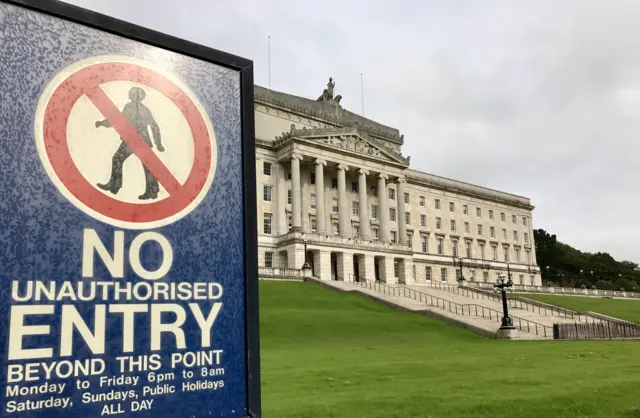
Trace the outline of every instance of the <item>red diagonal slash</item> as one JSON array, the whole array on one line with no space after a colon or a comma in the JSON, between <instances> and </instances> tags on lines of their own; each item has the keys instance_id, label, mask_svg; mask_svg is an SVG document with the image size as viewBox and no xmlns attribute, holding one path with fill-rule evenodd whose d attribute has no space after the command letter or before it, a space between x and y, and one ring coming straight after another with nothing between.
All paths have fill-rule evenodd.
<instances>
[{"instance_id":1,"label":"red diagonal slash","mask_svg":"<svg viewBox=\"0 0 640 418\"><path fill-rule=\"evenodd\" d=\"M136 128L132 126L126 118L118 109L112 101L100 87L98 86L84 90L85 94L108 121L133 152L167 191L170 195L178 192L182 186L165 165L158 157L140 135Z\"/></svg>"}]
</instances>

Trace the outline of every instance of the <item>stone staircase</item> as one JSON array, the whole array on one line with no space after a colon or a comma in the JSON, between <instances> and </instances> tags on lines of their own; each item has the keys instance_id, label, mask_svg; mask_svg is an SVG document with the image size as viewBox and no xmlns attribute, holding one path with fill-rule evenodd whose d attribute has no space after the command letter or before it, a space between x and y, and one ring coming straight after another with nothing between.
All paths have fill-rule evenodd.
<instances>
[{"instance_id":1,"label":"stone staircase","mask_svg":"<svg viewBox=\"0 0 640 418\"><path fill-rule=\"evenodd\" d=\"M468 299L464 296L447 292L441 289L418 286L389 285L375 282L367 282L321 281L313 278L308 279L330 288L347 292L355 292L383 303L395 309L432 316L488 337L495 338L502 318L502 307L495 309L495 302L488 300L478 304L482 299ZM524 311L527 315L519 316L515 314L511 315L519 331L518 339L553 339L553 321L546 318L542 323L535 320L540 318L531 312Z\"/></svg>"}]
</instances>

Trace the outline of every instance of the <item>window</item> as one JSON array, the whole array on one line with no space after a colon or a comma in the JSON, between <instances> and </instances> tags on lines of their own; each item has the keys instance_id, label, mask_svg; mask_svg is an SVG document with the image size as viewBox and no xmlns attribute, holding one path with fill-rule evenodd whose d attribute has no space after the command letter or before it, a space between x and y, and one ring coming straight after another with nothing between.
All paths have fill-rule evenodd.
<instances>
[{"instance_id":1,"label":"window","mask_svg":"<svg viewBox=\"0 0 640 418\"><path fill-rule=\"evenodd\" d=\"M513 231L513 233L514 241L517 242L518 240L518 231Z\"/></svg>"},{"instance_id":2,"label":"window","mask_svg":"<svg viewBox=\"0 0 640 418\"><path fill-rule=\"evenodd\" d=\"M449 202L449 211L452 213L456 212L455 211L455 203L453 202Z\"/></svg>"},{"instance_id":3,"label":"window","mask_svg":"<svg viewBox=\"0 0 640 418\"><path fill-rule=\"evenodd\" d=\"M311 208L315 209L316 207L316 196L315 194L311 194Z\"/></svg>"},{"instance_id":4,"label":"window","mask_svg":"<svg viewBox=\"0 0 640 418\"><path fill-rule=\"evenodd\" d=\"M523 216L522 221L523 226L527 226L527 219L528 218L524 217Z\"/></svg>"},{"instance_id":5,"label":"window","mask_svg":"<svg viewBox=\"0 0 640 418\"><path fill-rule=\"evenodd\" d=\"M525 232L524 235L524 240L525 244L529 244L529 238L528 233Z\"/></svg>"},{"instance_id":6,"label":"window","mask_svg":"<svg viewBox=\"0 0 640 418\"><path fill-rule=\"evenodd\" d=\"M483 280L484 282L488 282L489 273L486 271L484 271L483 274Z\"/></svg>"},{"instance_id":7,"label":"window","mask_svg":"<svg viewBox=\"0 0 640 418\"><path fill-rule=\"evenodd\" d=\"M292 204L292 190L288 190L287 193L287 200L288 198L287 202L288 204Z\"/></svg>"},{"instance_id":8,"label":"window","mask_svg":"<svg viewBox=\"0 0 640 418\"><path fill-rule=\"evenodd\" d=\"M481 208L477 207L476 210L476 215L477 217L481 217L482 215Z\"/></svg>"},{"instance_id":9,"label":"window","mask_svg":"<svg viewBox=\"0 0 640 418\"><path fill-rule=\"evenodd\" d=\"M426 268L425 266L425 278L427 281L431 281L432 270L431 267L427 266Z\"/></svg>"},{"instance_id":10,"label":"window","mask_svg":"<svg viewBox=\"0 0 640 418\"><path fill-rule=\"evenodd\" d=\"M505 262L509 262L509 252L508 247L503 247L504 253L504 260Z\"/></svg>"},{"instance_id":11,"label":"window","mask_svg":"<svg viewBox=\"0 0 640 418\"><path fill-rule=\"evenodd\" d=\"M451 232L455 232L456 230L456 222L455 220L451 220L450 223L450 228Z\"/></svg>"},{"instance_id":12,"label":"window","mask_svg":"<svg viewBox=\"0 0 640 418\"><path fill-rule=\"evenodd\" d=\"M388 193L390 201L391 200L395 200L395 189L389 188Z\"/></svg>"},{"instance_id":13,"label":"window","mask_svg":"<svg viewBox=\"0 0 640 418\"><path fill-rule=\"evenodd\" d=\"M273 234L272 233L272 214L270 213L264 213L263 224L263 233L269 235Z\"/></svg>"},{"instance_id":14,"label":"window","mask_svg":"<svg viewBox=\"0 0 640 418\"><path fill-rule=\"evenodd\" d=\"M395 231L391 231L391 241L392 243L396 243L397 241L397 232Z\"/></svg>"},{"instance_id":15,"label":"window","mask_svg":"<svg viewBox=\"0 0 640 418\"><path fill-rule=\"evenodd\" d=\"M315 219L311 219L311 230L313 233L317 232L317 220Z\"/></svg>"},{"instance_id":16,"label":"window","mask_svg":"<svg viewBox=\"0 0 640 418\"><path fill-rule=\"evenodd\" d=\"M352 192L358 193L359 189L358 184L358 182L353 182L351 183L352 187Z\"/></svg>"},{"instance_id":17,"label":"window","mask_svg":"<svg viewBox=\"0 0 640 418\"><path fill-rule=\"evenodd\" d=\"M516 263L521 263L521 253L519 248L517 248L515 249L516 259Z\"/></svg>"},{"instance_id":18,"label":"window","mask_svg":"<svg viewBox=\"0 0 640 418\"><path fill-rule=\"evenodd\" d=\"M272 268L273 266L273 252L265 252L264 257L265 263L265 267Z\"/></svg>"},{"instance_id":19,"label":"window","mask_svg":"<svg viewBox=\"0 0 640 418\"><path fill-rule=\"evenodd\" d=\"M292 228L292 216L290 215L289 214L287 218L288 222L288 229L291 230Z\"/></svg>"},{"instance_id":20,"label":"window","mask_svg":"<svg viewBox=\"0 0 640 418\"><path fill-rule=\"evenodd\" d=\"M495 228L492 226L490 226L490 236L491 238L495 238Z\"/></svg>"},{"instance_id":21,"label":"window","mask_svg":"<svg viewBox=\"0 0 640 418\"><path fill-rule=\"evenodd\" d=\"M477 224L477 231L479 236L482 236L483 234L483 225L479 224L478 226Z\"/></svg>"},{"instance_id":22,"label":"window","mask_svg":"<svg viewBox=\"0 0 640 418\"><path fill-rule=\"evenodd\" d=\"M339 210L338 204L338 200L337 198L333 198L332 201L332 212L337 213Z\"/></svg>"},{"instance_id":23,"label":"window","mask_svg":"<svg viewBox=\"0 0 640 418\"><path fill-rule=\"evenodd\" d=\"M441 229L441 218L437 217L436 218L436 229L439 230Z\"/></svg>"},{"instance_id":24,"label":"window","mask_svg":"<svg viewBox=\"0 0 640 418\"><path fill-rule=\"evenodd\" d=\"M266 202L271 202L272 200L272 186L267 186L265 185L263 189L263 200Z\"/></svg>"},{"instance_id":25,"label":"window","mask_svg":"<svg viewBox=\"0 0 640 418\"><path fill-rule=\"evenodd\" d=\"M420 224L422 228L426 228L426 215L421 214L420 217Z\"/></svg>"},{"instance_id":26,"label":"window","mask_svg":"<svg viewBox=\"0 0 640 418\"><path fill-rule=\"evenodd\" d=\"M438 245L438 253L439 255L443 255L444 251L443 244L443 238L439 238L437 239Z\"/></svg>"},{"instance_id":27,"label":"window","mask_svg":"<svg viewBox=\"0 0 640 418\"><path fill-rule=\"evenodd\" d=\"M352 214L355 216L359 216L359 202L352 202Z\"/></svg>"},{"instance_id":28,"label":"window","mask_svg":"<svg viewBox=\"0 0 640 418\"><path fill-rule=\"evenodd\" d=\"M263 174L267 176L271 176L272 170L272 164L267 162L264 162L263 165Z\"/></svg>"},{"instance_id":29,"label":"window","mask_svg":"<svg viewBox=\"0 0 640 418\"><path fill-rule=\"evenodd\" d=\"M310 173L310 184L315 184L316 180L315 173Z\"/></svg>"},{"instance_id":30,"label":"window","mask_svg":"<svg viewBox=\"0 0 640 418\"><path fill-rule=\"evenodd\" d=\"M440 209L440 201L439 199L435 199L435 209Z\"/></svg>"},{"instance_id":31,"label":"window","mask_svg":"<svg viewBox=\"0 0 640 418\"><path fill-rule=\"evenodd\" d=\"M461 275L461 271L460 269L456 269L456 280L460 280L462 273Z\"/></svg>"},{"instance_id":32,"label":"window","mask_svg":"<svg viewBox=\"0 0 640 418\"><path fill-rule=\"evenodd\" d=\"M447 269L445 268L441 268L441 281L446 281L447 279Z\"/></svg>"},{"instance_id":33,"label":"window","mask_svg":"<svg viewBox=\"0 0 640 418\"><path fill-rule=\"evenodd\" d=\"M379 229L377 228L373 228L372 233L373 231L373 236L374 240L378 240L379 238Z\"/></svg>"},{"instance_id":34,"label":"window","mask_svg":"<svg viewBox=\"0 0 640 418\"><path fill-rule=\"evenodd\" d=\"M425 196L420 196L419 199L419 205L422 207L424 207L426 202L425 201Z\"/></svg>"},{"instance_id":35,"label":"window","mask_svg":"<svg viewBox=\"0 0 640 418\"><path fill-rule=\"evenodd\" d=\"M390 221L396 221L396 209L394 208L389 208L389 215Z\"/></svg>"},{"instance_id":36,"label":"window","mask_svg":"<svg viewBox=\"0 0 640 418\"><path fill-rule=\"evenodd\" d=\"M480 243L480 245L481 259L484 260L485 258L485 245L484 243Z\"/></svg>"},{"instance_id":37,"label":"window","mask_svg":"<svg viewBox=\"0 0 640 418\"><path fill-rule=\"evenodd\" d=\"M526 255L526 261L528 265L531 265L531 254L529 250L527 250L525 251Z\"/></svg>"},{"instance_id":38,"label":"window","mask_svg":"<svg viewBox=\"0 0 640 418\"><path fill-rule=\"evenodd\" d=\"M504 222L505 222L505 213L501 213L501 221Z\"/></svg>"},{"instance_id":39,"label":"window","mask_svg":"<svg viewBox=\"0 0 640 418\"><path fill-rule=\"evenodd\" d=\"M497 260L497 246L492 246L492 258L494 261Z\"/></svg>"},{"instance_id":40,"label":"window","mask_svg":"<svg viewBox=\"0 0 640 418\"><path fill-rule=\"evenodd\" d=\"M287 172L287 179L290 180L292 179L292 175L291 172Z\"/></svg>"},{"instance_id":41,"label":"window","mask_svg":"<svg viewBox=\"0 0 640 418\"><path fill-rule=\"evenodd\" d=\"M520 273L519 278L520 285L524 285L524 276L525 275L521 274Z\"/></svg>"},{"instance_id":42,"label":"window","mask_svg":"<svg viewBox=\"0 0 640 418\"><path fill-rule=\"evenodd\" d=\"M502 229L502 238L503 240L507 240L507 231L506 229Z\"/></svg>"},{"instance_id":43,"label":"window","mask_svg":"<svg viewBox=\"0 0 640 418\"><path fill-rule=\"evenodd\" d=\"M371 208L371 215L372 219L377 219L378 217L378 206L376 205L372 205Z\"/></svg>"},{"instance_id":44,"label":"window","mask_svg":"<svg viewBox=\"0 0 640 418\"><path fill-rule=\"evenodd\" d=\"M394 261L394 277L398 278L399 276L399 263L396 259L396 261Z\"/></svg>"},{"instance_id":45,"label":"window","mask_svg":"<svg viewBox=\"0 0 640 418\"><path fill-rule=\"evenodd\" d=\"M512 223L515 224L517 223L516 217L515 213L513 216L512 214Z\"/></svg>"},{"instance_id":46,"label":"window","mask_svg":"<svg viewBox=\"0 0 640 418\"><path fill-rule=\"evenodd\" d=\"M355 225L353 226L354 236L360 236L360 230L359 225Z\"/></svg>"},{"instance_id":47,"label":"window","mask_svg":"<svg viewBox=\"0 0 640 418\"><path fill-rule=\"evenodd\" d=\"M468 205L464 204L466 205L463 205L463 213L464 215L468 215Z\"/></svg>"},{"instance_id":48,"label":"window","mask_svg":"<svg viewBox=\"0 0 640 418\"><path fill-rule=\"evenodd\" d=\"M493 210L489 210L489 219L492 220L494 219L494 212Z\"/></svg>"},{"instance_id":49,"label":"window","mask_svg":"<svg viewBox=\"0 0 640 418\"><path fill-rule=\"evenodd\" d=\"M372 196L377 197L377 190L376 186L371 186L370 188L371 194Z\"/></svg>"},{"instance_id":50,"label":"window","mask_svg":"<svg viewBox=\"0 0 640 418\"><path fill-rule=\"evenodd\" d=\"M409 233L407 233L407 246L410 248L412 248L413 234Z\"/></svg>"},{"instance_id":51,"label":"window","mask_svg":"<svg viewBox=\"0 0 640 418\"><path fill-rule=\"evenodd\" d=\"M332 229L333 235L339 235L339 227L338 223L333 223L332 225Z\"/></svg>"},{"instance_id":52,"label":"window","mask_svg":"<svg viewBox=\"0 0 640 418\"><path fill-rule=\"evenodd\" d=\"M452 253L453 257L457 257L458 255L458 241L456 240L452 240Z\"/></svg>"},{"instance_id":53,"label":"window","mask_svg":"<svg viewBox=\"0 0 640 418\"><path fill-rule=\"evenodd\" d=\"M411 223L411 213L409 212L405 212L405 221L406 225L410 225Z\"/></svg>"},{"instance_id":54,"label":"window","mask_svg":"<svg viewBox=\"0 0 640 418\"><path fill-rule=\"evenodd\" d=\"M422 236L421 238L422 252L427 253L428 251L428 237L426 236Z\"/></svg>"},{"instance_id":55,"label":"window","mask_svg":"<svg viewBox=\"0 0 640 418\"><path fill-rule=\"evenodd\" d=\"M337 189L338 187L338 182L337 178L332 178L331 181L331 188L333 189Z\"/></svg>"},{"instance_id":56,"label":"window","mask_svg":"<svg viewBox=\"0 0 640 418\"><path fill-rule=\"evenodd\" d=\"M410 202L410 198L409 193L406 193L405 191L404 196L404 202L407 204L411 203Z\"/></svg>"},{"instance_id":57,"label":"window","mask_svg":"<svg viewBox=\"0 0 640 418\"><path fill-rule=\"evenodd\" d=\"M466 241L465 244L466 256L467 258L471 258L471 243L470 241Z\"/></svg>"},{"instance_id":58,"label":"window","mask_svg":"<svg viewBox=\"0 0 640 418\"><path fill-rule=\"evenodd\" d=\"M464 230L465 234L469 234L470 232L470 226L469 222L464 222Z\"/></svg>"}]
</instances>

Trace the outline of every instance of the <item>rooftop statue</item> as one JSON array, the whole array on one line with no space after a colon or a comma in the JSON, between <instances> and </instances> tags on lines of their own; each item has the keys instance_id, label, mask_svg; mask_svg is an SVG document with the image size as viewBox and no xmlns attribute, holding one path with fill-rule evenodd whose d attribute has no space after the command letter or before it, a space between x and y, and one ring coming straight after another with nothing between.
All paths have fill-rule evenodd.
<instances>
[{"instance_id":1,"label":"rooftop statue","mask_svg":"<svg viewBox=\"0 0 640 418\"><path fill-rule=\"evenodd\" d=\"M323 101L334 102L338 105L343 96L339 95L338 95L334 97L334 92L335 82L334 82L332 77L330 77L325 90L324 88L322 95L316 100L319 101Z\"/></svg>"}]
</instances>

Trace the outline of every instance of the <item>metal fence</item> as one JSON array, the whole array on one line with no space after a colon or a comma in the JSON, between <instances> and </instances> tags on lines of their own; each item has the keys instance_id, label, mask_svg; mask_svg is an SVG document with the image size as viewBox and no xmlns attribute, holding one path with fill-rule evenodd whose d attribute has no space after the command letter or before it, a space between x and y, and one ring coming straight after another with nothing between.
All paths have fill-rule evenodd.
<instances>
[{"instance_id":1,"label":"metal fence","mask_svg":"<svg viewBox=\"0 0 640 418\"><path fill-rule=\"evenodd\" d=\"M607 322L583 324L585 323L553 324L553 338L559 340L582 340L605 339L640 339L640 325L629 322L619 322L605 321Z\"/></svg>"}]
</instances>

